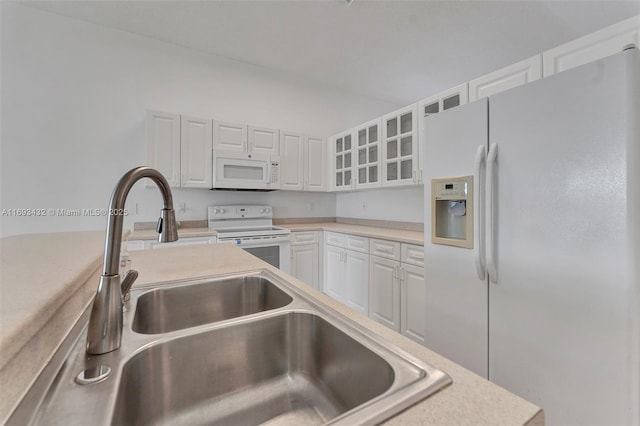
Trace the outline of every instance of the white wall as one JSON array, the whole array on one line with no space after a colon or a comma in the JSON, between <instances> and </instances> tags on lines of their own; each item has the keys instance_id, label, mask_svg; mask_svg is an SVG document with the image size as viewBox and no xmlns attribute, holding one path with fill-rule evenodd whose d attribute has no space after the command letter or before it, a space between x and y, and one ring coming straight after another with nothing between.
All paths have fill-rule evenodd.
<instances>
[{"instance_id":1,"label":"white wall","mask_svg":"<svg viewBox=\"0 0 640 426\"><path fill-rule=\"evenodd\" d=\"M118 178L129 169L145 163L144 132L145 109L152 109L254 124L325 136L395 109L397 105L274 74L267 70L124 32L105 28L7 2L1 2L1 187L0 204L2 209L83 209L106 208L110 194ZM335 195L291 193L248 194L176 189L174 195L177 206L186 203L186 212L178 212L178 219L205 219L207 205L237 202L264 202L274 204L276 216L335 216L336 210ZM5 215L1 217L0 232L2 236L24 233L75 230L104 229L106 217L13 217ZM128 222L154 219L161 204L158 193L137 183L129 195L128 207L138 205L138 215L128 217Z\"/></svg>"},{"instance_id":2,"label":"white wall","mask_svg":"<svg viewBox=\"0 0 640 426\"><path fill-rule=\"evenodd\" d=\"M413 222L424 222L424 198L423 187L382 189L350 193L341 193L337 194L337 201L336 216L341 217L358 218Z\"/></svg>"}]
</instances>

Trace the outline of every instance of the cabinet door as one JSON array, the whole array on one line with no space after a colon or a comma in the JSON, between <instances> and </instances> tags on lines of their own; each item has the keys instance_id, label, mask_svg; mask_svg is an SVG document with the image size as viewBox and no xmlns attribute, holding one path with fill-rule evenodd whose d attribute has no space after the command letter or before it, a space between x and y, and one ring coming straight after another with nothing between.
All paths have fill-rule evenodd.
<instances>
[{"instance_id":1,"label":"cabinet door","mask_svg":"<svg viewBox=\"0 0 640 426\"><path fill-rule=\"evenodd\" d=\"M156 169L166 178L170 186L180 187L180 115L156 111L147 111L146 116L146 141L147 165ZM154 183L147 179L146 187L155 187Z\"/></svg>"},{"instance_id":2,"label":"cabinet door","mask_svg":"<svg viewBox=\"0 0 640 426\"><path fill-rule=\"evenodd\" d=\"M282 131L280 135L280 178L281 184L280 189L285 190L303 190L303 135L295 133Z\"/></svg>"},{"instance_id":3,"label":"cabinet door","mask_svg":"<svg viewBox=\"0 0 640 426\"><path fill-rule=\"evenodd\" d=\"M326 183L327 170L326 155L326 138L305 137L304 172L305 179L304 186L305 191L326 191L327 186Z\"/></svg>"},{"instance_id":4,"label":"cabinet door","mask_svg":"<svg viewBox=\"0 0 640 426\"><path fill-rule=\"evenodd\" d=\"M247 151L247 126L242 124L218 121L214 120L213 123L213 149L217 149L241 151Z\"/></svg>"},{"instance_id":5,"label":"cabinet door","mask_svg":"<svg viewBox=\"0 0 640 426\"><path fill-rule=\"evenodd\" d=\"M355 184L356 188L373 188L382 186L380 165L381 161L381 119L377 119L368 122L356 127L355 132L355 155Z\"/></svg>"},{"instance_id":6,"label":"cabinet door","mask_svg":"<svg viewBox=\"0 0 640 426\"><path fill-rule=\"evenodd\" d=\"M410 265L402 264L401 279L402 277L401 292L401 333L406 336L422 344L425 344L426 322L426 288L424 268Z\"/></svg>"},{"instance_id":7,"label":"cabinet door","mask_svg":"<svg viewBox=\"0 0 640 426\"><path fill-rule=\"evenodd\" d=\"M336 300L344 303L346 293L344 275L345 268L343 260L344 256L344 250L341 248L328 245L325 245L324 256L324 289L325 293Z\"/></svg>"},{"instance_id":8,"label":"cabinet door","mask_svg":"<svg viewBox=\"0 0 640 426\"><path fill-rule=\"evenodd\" d=\"M332 163L331 167L332 173L332 191L340 191L349 190L353 188L353 173L352 169L353 159L353 144L354 134L350 131L332 138L331 150L332 156Z\"/></svg>"},{"instance_id":9,"label":"cabinet door","mask_svg":"<svg viewBox=\"0 0 640 426\"><path fill-rule=\"evenodd\" d=\"M249 152L259 152L277 155L279 153L280 135L280 130L253 126L248 126L248 138Z\"/></svg>"},{"instance_id":10,"label":"cabinet door","mask_svg":"<svg viewBox=\"0 0 640 426\"><path fill-rule=\"evenodd\" d=\"M369 255L364 253L357 252L349 250L345 250L346 255L345 276L346 286L345 303L349 306L367 315L368 315L368 297L369 275Z\"/></svg>"},{"instance_id":11,"label":"cabinet door","mask_svg":"<svg viewBox=\"0 0 640 426\"><path fill-rule=\"evenodd\" d=\"M382 163L383 181L383 186L393 186L413 184L417 183L418 154L417 129L417 103L405 108L398 110L383 117L382 127L383 133L383 159Z\"/></svg>"},{"instance_id":12,"label":"cabinet door","mask_svg":"<svg viewBox=\"0 0 640 426\"><path fill-rule=\"evenodd\" d=\"M400 333L400 283L398 278L400 266L400 262L375 256L370 256L370 275L369 316L378 322Z\"/></svg>"},{"instance_id":13,"label":"cabinet door","mask_svg":"<svg viewBox=\"0 0 640 426\"><path fill-rule=\"evenodd\" d=\"M603 29L544 52L543 55L544 77L594 61L619 52L632 44L640 49L640 18L636 16Z\"/></svg>"},{"instance_id":14,"label":"cabinet door","mask_svg":"<svg viewBox=\"0 0 640 426\"><path fill-rule=\"evenodd\" d=\"M291 254L292 252L291 265L292 275L316 289L318 289L319 271L319 267L318 244L304 244L306 245L291 246Z\"/></svg>"},{"instance_id":15,"label":"cabinet door","mask_svg":"<svg viewBox=\"0 0 640 426\"><path fill-rule=\"evenodd\" d=\"M542 77L542 55L535 56L473 80L469 82L469 101L474 101L482 98L491 96L497 93L520 86L539 79Z\"/></svg>"},{"instance_id":16,"label":"cabinet door","mask_svg":"<svg viewBox=\"0 0 640 426\"><path fill-rule=\"evenodd\" d=\"M186 116L181 116L181 153L180 157L181 167L181 187L206 188L211 188L212 184L212 120Z\"/></svg>"},{"instance_id":17,"label":"cabinet door","mask_svg":"<svg viewBox=\"0 0 640 426\"><path fill-rule=\"evenodd\" d=\"M423 184L424 167L423 163L424 159L423 156L425 140L424 141L425 133L424 128L425 122L424 118L437 113L468 103L468 94L469 92L468 83L464 83L460 85L444 91L424 99L418 102L418 124L419 144L418 149L419 155L418 178L418 182Z\"/></svg>"}]
</instances>

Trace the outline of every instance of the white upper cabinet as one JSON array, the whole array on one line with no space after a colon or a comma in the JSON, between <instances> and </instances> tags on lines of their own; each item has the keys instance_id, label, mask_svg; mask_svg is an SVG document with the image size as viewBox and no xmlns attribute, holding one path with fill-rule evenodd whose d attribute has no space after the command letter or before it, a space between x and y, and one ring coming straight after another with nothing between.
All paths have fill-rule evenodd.
<instances>
[{"instance_id":1,"label":"white upper cabinet","mask_svg":"<svg viewBox=\"0 0 640 426\"><path fill-rule=\"evenodd\" d=\"M393 186L413 184L417 183L418 158L417 111L417 103L393 112L382 117L382 140L383 144L382 155L382 168L383 186Z\"/></svg>"},{"instance_id":2,"label":"white upper cabinet","mask_svg":"<svg viewBox=\"0 0 640 426\"><path fill-rule=\"evenodd\" d=\"M355 137L353 131L347 131L331 138L331 158L332 164L330 169L332 170L332 191L341 191L354 189L355 181L353 178L353 147Z\"/></svg>"},{"instance_id":3,"label":"white upper cabinet","mask_svg":"<svg viewBox=\"0 0 640 426\"><path fill-rule=\"evenodd\" d=\"M181 169L181 187L204 188L211 188L212 180L212 120L186 116L181 116L181 151L180 155Z\"/></svg>"},{"instance_id":4,"label":"white upper cabinet","mask_svg":"<svg viewBox=\"0 0 640 426\"><path fill-rule=\"evenodd\" d=\"M382 136L381 131L381 119L376 119L355 127L355 142L354 146L355 152L355 188L358 189L382 186L381 179L381 140Z\"/></svg>"},{"instance_id":5,"label":"white upper cabinet","mask_svg":"<svg viewBox=\"0 0 640 426\"><path fill-rule=\"evenodd\" d=\"M247 126L243 124L224 122L213 120L213 149L235 150L240 151L247 151Z\"/></svg>"},{"instance_id":6,"label":"white upper cabinet","mask_svg":"<svg viewBox=\"0 0 640 426\"><path fill-rule=\"evenodd\" d=\"M262 152L270 154L279 154L280 135L280 131L276 129L264 128L265 127L248 126L248 152Z\"/></svg>"},{"instance_id":7,"label":"white upper cabinet","mask_svg":"<svg viewBox=\"0 0 640 426\"><path fill-rule=\"evenodd\" d=\"M423 184L423 163L424 159L422 154L425 141L423 139L425 134L424 123L424 118L430 115L434 114L468 103L468 96L469 86L467 82L424 99L418 102L418 112L419 144L418 183Z\"/></svg>"},{"instance_id":8,"label":"white upper cabinet","mask_svg":"<svg viewBox=\"0 0 640 426\"><path fill-rule=\"evenodd\" d=\"M281 182L280 189L285 190L303 190L303 175L304 135L285 131L280 131L280 180Z\"/></svg>"},{"instance_id":9,"label":"white upper cabinet","mask_svg":"<svg viewBox=\"0 0 640 426\"><path fill-rule=\"evenodd\" d=\"M626 47L633 46L640 48L640 14L603 29L549 50L543 53L544 77L590 62L594 61L621 51Z\"/></svg>"},{"instance_id":10,"label":"white upper cabinet","mask_svg":"<svg viewBox=\"0 0 640 426\"><path fill-rule=\"evenodd\" d=\"M212 120L155 111L147 111L146 120L147 165L155 168L164 175L170 186L179 187L210 188L212 175L211 171L212 163ZM150 187L155 185L149 181L146 185Z\"/></svg>"},{"instance_id":11,"label":"white upper cabinet","mask_svg":"<svg viewBox=\"0 0 640 426\"><path fill-rule=\"evenodd\" d=\"M327 164L326 139L317 137L306 136L304 146L305 150L304 155L304 191L327 191Z\"/></svg>"},{"instance_id":12,"label":"white upper cabinet","mask_svg":"<svg viewBox=\"0 0 640 426\"><path fill-rule=\"evenodd\" d=\"M165 177L171 186L180 186L180 115L156 111L147 111L146 116L146 141L147 165L156 169ZM146 186L156 186L151 182L147 182Z\"/></svg>"},{"instance_id":13,"label":"white upper cabinet","mask_svg":"<svg viewBox=\"0 0 640 426\"><path fill-rule=\"evenodd\" d=\"M471 102L482 98L491 96L497 93L517 87L542 78L542 55L540 54L511 65L476 79L469 82L469 101Z\"/></svg>"}]
</instances>

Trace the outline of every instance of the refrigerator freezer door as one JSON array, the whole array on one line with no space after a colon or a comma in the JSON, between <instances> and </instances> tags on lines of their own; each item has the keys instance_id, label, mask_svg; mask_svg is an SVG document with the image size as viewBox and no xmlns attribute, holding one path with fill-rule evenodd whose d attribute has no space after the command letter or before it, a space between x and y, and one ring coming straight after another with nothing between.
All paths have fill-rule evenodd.
<instances>
[{"instance_id":1,"label":"refrigerator freezer door","mask_svg":"<svg viewBox=\"0 0 640 426\"><path fill-rule=\"evenodd\" d=\"M476 154L479 146L486 146L488 134L488 101L484 99L477 102L465 105L424 118L425 132L423 136L424 149L425 193L425 234L426 314L426 346L486 378L488 366L488 288L486 279L479 279L476 269L480 224L478 220L477 210L468 214L474 214L474 249L432 244L430 239L432 215L431 208L431 179L438 178L473 175L477 165ZM480 191L474 190L474 206L481 206Z\"/></svg>"},{"instance_id":2,"label":"refrigerator freezer door","mask_svg":"<svg viewBox=\"0 0 640 426\"><path fill-rule=\"evenodd\" d=\"M490 143L498 143L496 204L499 227L496 233L498 282L490 285L489 379L543 408L549 424L639 424L638 302L638 202L640 188L631 168L640 166L637 135L638 49L612 56L495 96L490 99Z\"/></svg>"}]
</instances>

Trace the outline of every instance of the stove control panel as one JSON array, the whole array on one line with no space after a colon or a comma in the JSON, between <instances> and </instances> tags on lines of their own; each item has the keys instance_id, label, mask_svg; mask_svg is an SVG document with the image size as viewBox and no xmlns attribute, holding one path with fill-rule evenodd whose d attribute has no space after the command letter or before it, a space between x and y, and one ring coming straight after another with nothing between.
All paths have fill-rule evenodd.
<instances>
[{"instance_id":1,"label":"stove control panel","mask_svg":"<svg viewBox=\"0 0 640 426\"><path fill-rule=\"evenodd\" d=\"M213 206L208 208L208 217L209 221L214 220L241 219L271 219L273 216L273 210L271 206L259 205L228 205L224 206Z\"/></svg>"}]
</instances>

